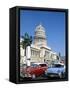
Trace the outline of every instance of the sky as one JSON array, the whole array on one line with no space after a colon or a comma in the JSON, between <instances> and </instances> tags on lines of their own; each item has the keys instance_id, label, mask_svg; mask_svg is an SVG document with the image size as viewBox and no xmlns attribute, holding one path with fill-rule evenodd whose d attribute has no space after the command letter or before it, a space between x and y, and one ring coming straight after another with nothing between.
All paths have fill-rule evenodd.
<instances>
[{"instance_id":1,"label":"sky","mask_svg":"<svg viewBox=\"0 0 70 90\"><path fill-rule=\"evenodd\" d=\"M59 53L60 52L62 56L65 56L65 13L63 12L59 12L45 11L38 11L24 10L20 10L20 36L25 36L23 35L27 32L30 36L34 36L34 34L36 26L37 26L41 23L45 29L46 35L48 46L52 48L53 51Z\"/></svg>"}]
</instances>

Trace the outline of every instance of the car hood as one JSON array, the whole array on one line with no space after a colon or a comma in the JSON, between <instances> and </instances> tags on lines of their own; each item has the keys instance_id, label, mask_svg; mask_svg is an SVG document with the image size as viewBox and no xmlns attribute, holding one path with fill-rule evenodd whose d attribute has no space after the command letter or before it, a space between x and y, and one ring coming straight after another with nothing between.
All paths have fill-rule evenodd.
<instances>
[{"instance_id":1,"label":"car hood","mask_svg":"<svg viewBox=\"0 0 70 90\"><path fill-rule=\"evenodd\" d=\"M48 68L47 71L47 73L57 73L59 70L59 68Z\"/></svg>"}]
</instances>

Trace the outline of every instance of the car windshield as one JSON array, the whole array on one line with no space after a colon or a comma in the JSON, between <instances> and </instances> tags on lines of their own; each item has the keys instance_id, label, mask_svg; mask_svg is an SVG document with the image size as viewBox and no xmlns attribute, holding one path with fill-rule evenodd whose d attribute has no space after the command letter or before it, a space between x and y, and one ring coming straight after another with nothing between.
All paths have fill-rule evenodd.
<instances>
[{"instance_id":1,"label":"car windshield","mask_svg":"<svg viewBox=\"0 0 70 90\"><path fill-rule=\"evenodd\" d=\"M31 64L32 67L37 67L39 65L35 64Z\"/></svg>"},{"instance_id":2,"label":"car windshield","mask_svg":"<svg viewBox=\"0 0 70 90\"><path fill-rule=\"evenodd\" d=\"M46 66L46 64L40 64L41 68L42 67Z\"/></svg>"},{"instance_id":3,"label":"car windshield","mask_svg":"<svg viewBox=\"0 0 70 90\"><path fill-rule=\"evenodd\" d=\"M55 65L52 65L52 67L64 67L64 65L57 64L53 64Z\"/></svg>"}]
</instances>

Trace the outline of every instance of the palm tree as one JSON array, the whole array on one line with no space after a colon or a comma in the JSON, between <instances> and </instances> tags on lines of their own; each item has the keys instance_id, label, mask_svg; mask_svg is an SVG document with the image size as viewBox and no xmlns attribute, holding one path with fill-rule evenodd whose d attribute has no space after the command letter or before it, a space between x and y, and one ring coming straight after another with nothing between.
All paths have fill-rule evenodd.
<instances>
[{"instance_id":1,"label":"palm tree","mask_svg":"<svg viewBox=\"0 0 70 90\"><path fill-rule=\"evenodd\" d=\"M28 33L25 33L24 36L22 36L23 39L21 43L23 49L25 49L24 56L26 56L26 50L27 46L31 46L32 42L32 36L29 36Z\"/></svg>"}]
</instances>

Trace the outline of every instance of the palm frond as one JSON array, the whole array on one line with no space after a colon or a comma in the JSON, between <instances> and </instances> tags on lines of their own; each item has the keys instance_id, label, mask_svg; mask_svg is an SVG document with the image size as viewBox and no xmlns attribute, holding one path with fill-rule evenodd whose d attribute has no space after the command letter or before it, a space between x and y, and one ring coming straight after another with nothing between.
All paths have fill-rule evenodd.
<instances>
[{"instance_id":1,"label":"palm frond","mask_svg":"<svg viewBox=\"0 0 70 90\"><path fill-rule=\"evenodd\" d=\"M28 33L25 33L23 37L22 35L23 40L22 41L22 47L25 48L29 45L31 45L32 41L32 36L29 36Z\"/></svg>"}]
</instances>

